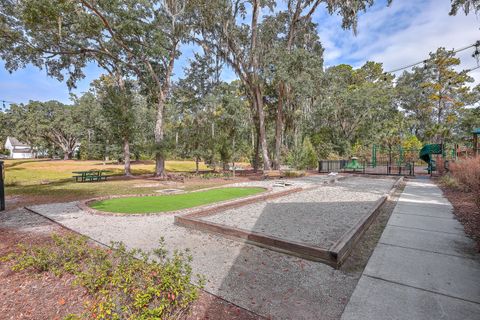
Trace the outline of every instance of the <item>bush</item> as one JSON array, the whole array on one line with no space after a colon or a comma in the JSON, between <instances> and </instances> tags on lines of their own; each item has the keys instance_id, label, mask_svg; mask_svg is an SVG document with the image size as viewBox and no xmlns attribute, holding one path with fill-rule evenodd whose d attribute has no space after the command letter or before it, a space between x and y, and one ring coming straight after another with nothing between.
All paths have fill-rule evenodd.
<instances>
[{"instance_id":1,"label":"bush","mask_svg":"<svg viewBox=\"0 0 480 320\"><path fill-rule=\"evenodd\" d=\"M70 319L162 319L175 318L187 311L190 304L198 298L198 288L192 284L191 256L183 252L175 251L172 256L168 257L162 240L158 249L154 250L155 257L152 259L149 254L137 249L128 250L122 243L112 243L113 250L108 250L88 245L87 238L73 235L67 236L52 235L54 245L33 246L29 247L23 246L21 254L12 254L3 260L13 260L12 270L16 271L28 269L40 272L52 272L56 275L71 274L75 276L75 284L84 287L93 298L87 306L87 311L81 315L69 315ZM203 277L197 276L202 287Z\"/></svg>"},{"instance_id":2,"label":"bush","mask_svg":"<svg viewBox=\"0 0 480 320\"><path fill-rule=\"evenodd\" d=\"M309 138L307 137L306 137L303 142L301 156L301 166L306 169L310 169L315 168L318 166L318 159L314 148Z\"/></svg>"},{"instance_id":3,"label":"bush","mask_svg":"<svg viewBox=\"0 0 480 320\"><path fill-rule=\"evenodd\" d=\"M441 184L446 187L452 189L458 189L459 185L456 179L451 176L450 174L447 174L439 178L440 185Z\"/></svg>"},{"instance_id":4,"label":"bush","mask_svg":"<svg viewBox=\"0 0 480 320\"><path fill-rule=\"evenodd\" d=\"M450 164L450 172L453 177L457 180L461 187L463 187L466 192L472 192L476 204L480 209L480 156L475 158L469 158L456 161Z\"/></svg>"},{"instance_id":5,"label":"bush","mask_svg":"<svg viewBox=\"0 0 480 320\"><path fill-rule=\"evenodd\" d=\"M287 164L295 168L300 170L316 168L318 164L318 159L314 148L308 137L306 137L303 142L301 149L292 150L292 151L288 153L286 159L285 159Z\"/></svg>"},{"instance_id":6,"label":"bush","mask_svg":"<svg viewBox=\"0 0 480 320\"><path fill-rule=\"evenodd\" d=\"M284 176L290 178L302 177L305 176L305 172L303 171L293 171L289 170L284 172Z\"/></svg>"}]
</instances>

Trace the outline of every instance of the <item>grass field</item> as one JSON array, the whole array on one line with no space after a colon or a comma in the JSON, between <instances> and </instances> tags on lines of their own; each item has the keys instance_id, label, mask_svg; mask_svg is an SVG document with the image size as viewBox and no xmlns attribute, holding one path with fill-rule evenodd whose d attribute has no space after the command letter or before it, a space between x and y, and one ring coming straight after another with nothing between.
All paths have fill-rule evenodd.
<instances>
[{"instance_id":1,"label":"grass field","mask_svg":"<svg viewBox=\"0 0 480 320\"><path fill-rule=\"evenodd\" d=\"M233 182L222 178L212 179L189 179L184 182L165 182L152 180L148 177L137 177L142 174L152 174L154 170L154 161L144 161L137 163L132 163L132 170L136 178L125 178L119 177L100 182L76 183L72 177L74 171L81 171L93 169L111 170L113 175L123 175L123 165L109 162L104 165L101 161L51 160L5 160L6 193L8 208L46 203L76 201L96 197L115 195L129 195L150 194L164 188L179 188L186 191L190 191L224 185ZM195 161L166 161L166 167L169 172L195 171ZM208 170L207 166L201 163L200 170Z\"/></svg>"},{"instance_id":2,"label":"grass field","mask_svg":"<svg viewBox=\"0 0 480 320\"><path fill-rule=\"evenodd\" d=\"M100 161L54 160L5 160L5 178L7 186L24 185L35 185L55 182L72 179L72 171L84 171L94 169L100 169L112 171L113 175L123 175L123 164L109 163L104 164ZM195 161L166 161L166 170L172 172L195 171ZM148 174L154 173L154 161L143 161L140 163L133 163L131 167L133 175ZM201 163L200 170L208 170L207 166Z\"/></svg>"},{"instance_id":3,"label":"grass field","mask_svg":"<svg viewBox=\"0 0 480 320\"><path fill-rule=\"evenodd\" d=\"M165 212L185 209L208 204L252 195L265 191L263 188L219 188L203 191L193 192L182 194L156 196L117 198L99 201L92 203L91 207L97 210L118 213L148 213Z\"/></svg>"}]
</instances>

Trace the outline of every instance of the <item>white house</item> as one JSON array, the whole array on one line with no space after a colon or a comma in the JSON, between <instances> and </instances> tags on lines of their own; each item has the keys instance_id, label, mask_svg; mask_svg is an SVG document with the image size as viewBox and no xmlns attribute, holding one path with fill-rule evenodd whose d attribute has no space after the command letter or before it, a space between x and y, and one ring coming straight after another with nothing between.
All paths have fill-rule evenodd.
<instances>
[{"instance_id":1,"label":"white house","mask_svg":"<svg viewBox=\"0 0 480 320\"><path fill-rule=\"evenodd\" d=\"M32 148L28 145L24 143L17 140L16 138L12 137L7 137L5 145L5 149L9 150L10 152L10 158L17 159L29 159L34 157L32 152Z\"/></svg>"}]
</instances>

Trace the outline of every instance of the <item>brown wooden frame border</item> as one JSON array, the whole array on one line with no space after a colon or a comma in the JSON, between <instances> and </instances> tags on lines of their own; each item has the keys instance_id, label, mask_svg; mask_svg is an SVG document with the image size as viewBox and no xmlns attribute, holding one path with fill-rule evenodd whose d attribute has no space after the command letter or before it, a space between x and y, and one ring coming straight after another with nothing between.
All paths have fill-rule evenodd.
<instances>
[{"instance_id":1,"label":"brown wooden frame border","mask_svg":"<svg viewBox=\"0 0 480 320\"><path fill-rule=\"evenodd\" d=\"M233 203L229 203L208 209L204 209L182 215L175 216L175 224L181 226L191 228L196 230L218 234L232 239L239 240L276 251L327 264L335 268L339 268L347 258L358 241L378 215L381 207L395 191L404 177L400 177L394 184L390 191L379 199L375 203L369 214L365 215L353 226L336 242L329 248L324 248L304 243L287 240L276 237L258 233L203 220L199 219L225 210L242 206L256 202L283 196L296 192L309 190L314 188L305 189L297 188L263 196L255 199L247 199Z\"/></svg>"}]
</instances>

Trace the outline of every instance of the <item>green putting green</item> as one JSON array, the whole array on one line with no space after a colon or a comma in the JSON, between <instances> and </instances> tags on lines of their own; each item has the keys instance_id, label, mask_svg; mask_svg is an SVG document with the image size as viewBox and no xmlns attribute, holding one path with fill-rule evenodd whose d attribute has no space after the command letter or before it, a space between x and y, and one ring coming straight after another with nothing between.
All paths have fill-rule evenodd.
<instances>
[{"instance_id":1,"label":"green putting green","mask_svg":"<svg viewBox=\"0 0 480 320\"><path fill-rule=\"evenodd\" d=\"M89 205L94 209L107 212L118 213L152 213L174 211L213 203L252 195L265 191L265 188L255 187L228 187L181 194L135 197L115 198L93 202Z\"/></svg>"}]
</instances>

